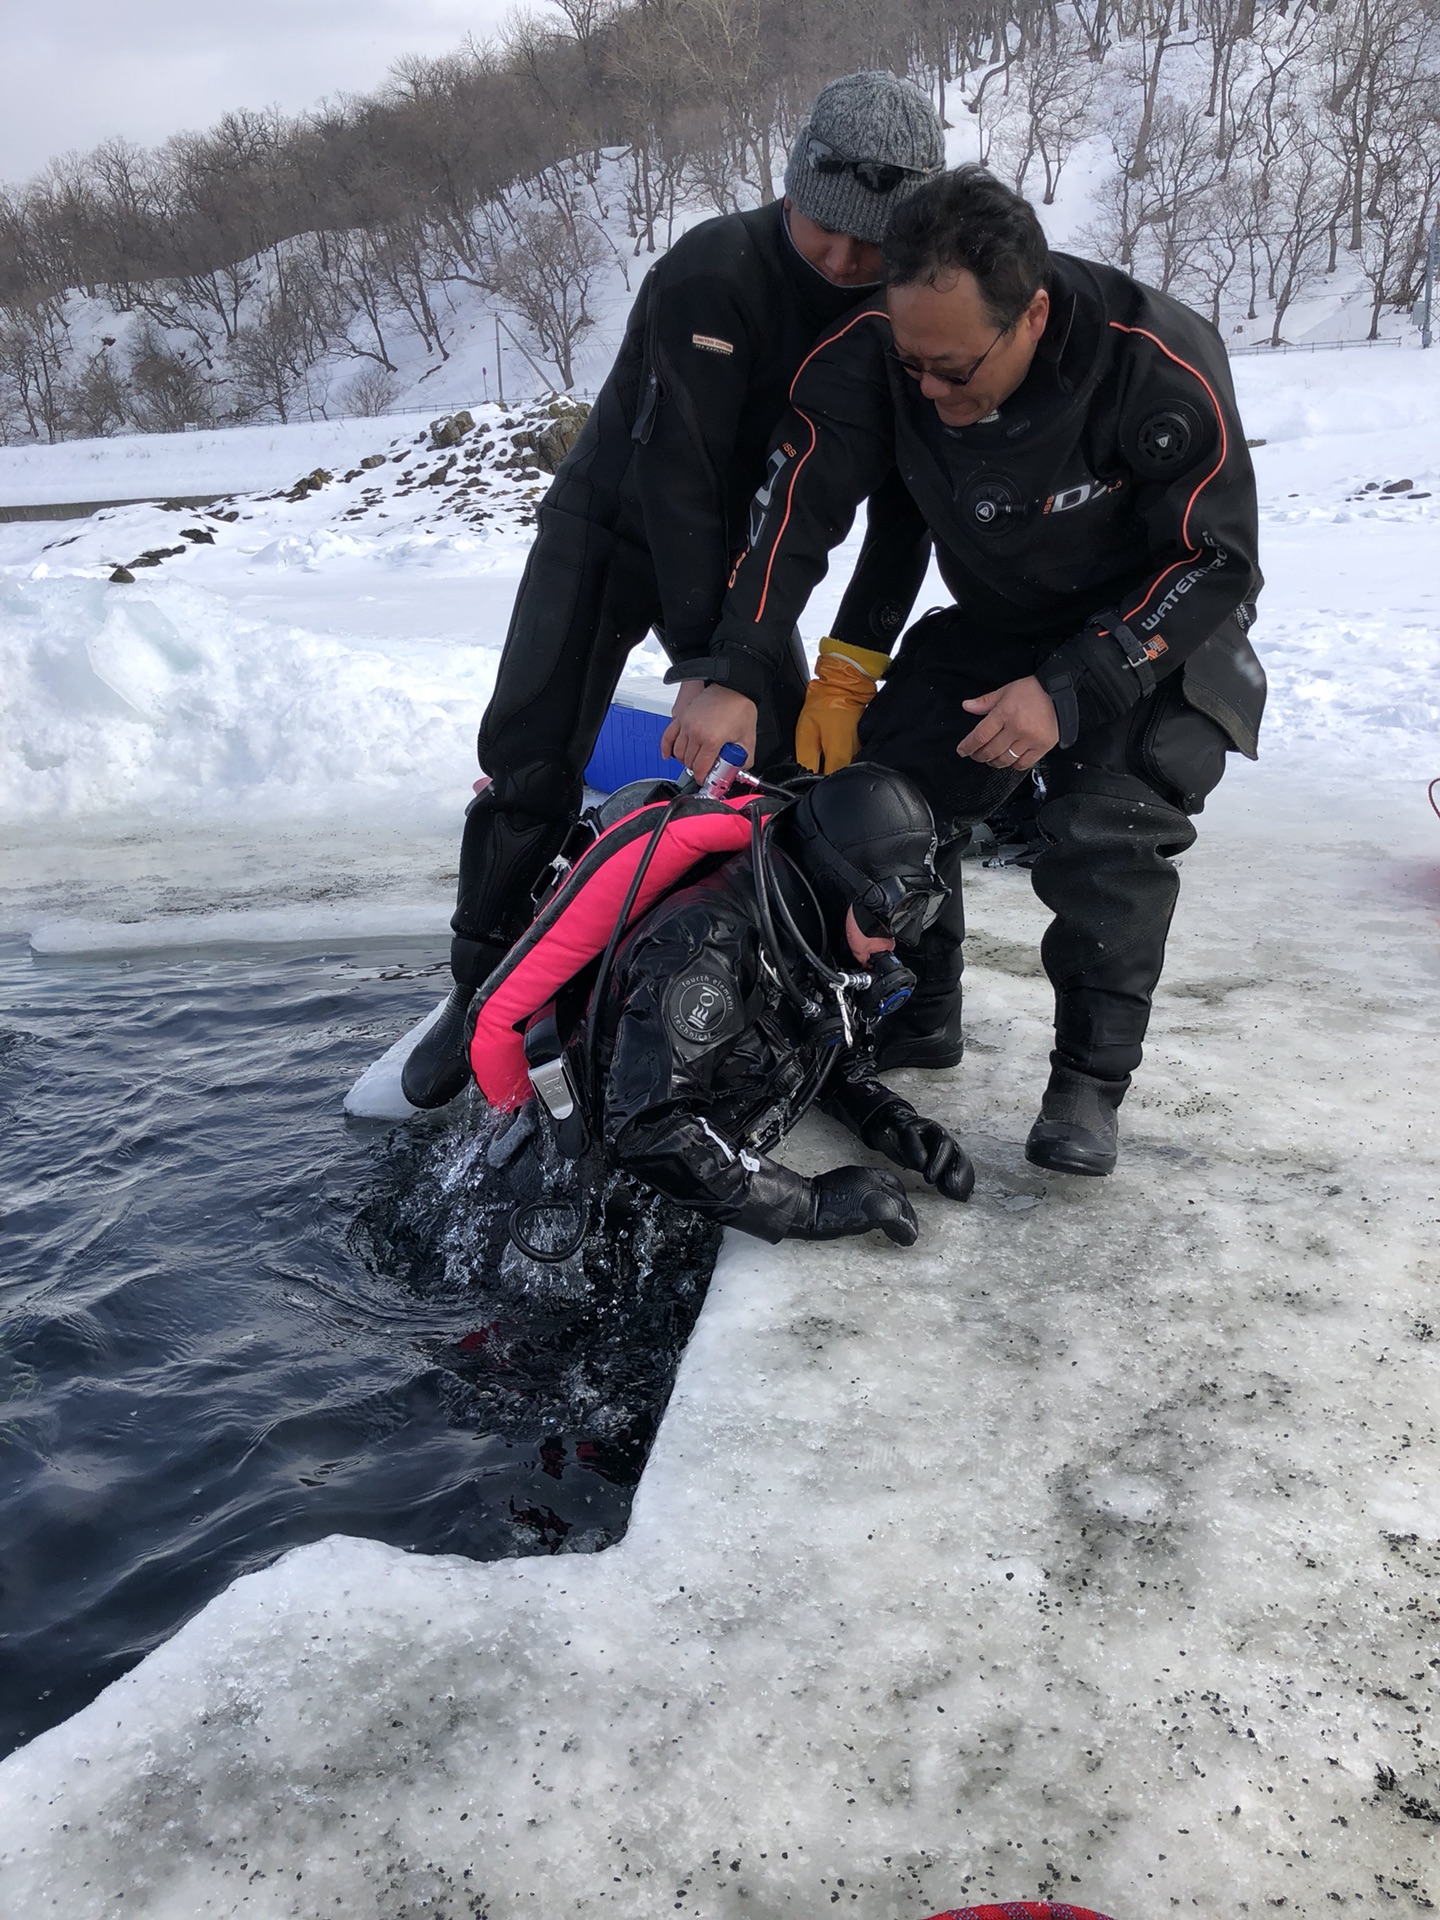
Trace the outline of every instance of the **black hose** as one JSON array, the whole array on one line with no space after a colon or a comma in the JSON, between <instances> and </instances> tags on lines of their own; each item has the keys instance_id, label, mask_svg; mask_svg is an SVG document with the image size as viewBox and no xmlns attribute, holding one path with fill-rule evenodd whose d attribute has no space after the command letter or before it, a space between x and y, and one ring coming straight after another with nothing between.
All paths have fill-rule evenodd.
<instances>
[{"instance_id":1,"label":"black hose","mask_svg":"<svg viewBox=\"0 0 1440 1920\"><path fill-rule=\"evenodd\" d=\"M830 966L809 944L800 929L784 897L783 888L776 886L773 892L773 900L789 933L800 953L826 983L833 987L843 987L846 983L843 975ZM756 871L757 888L762 896L762 929L769 909L769 872L762 848ZM808 890L823 927L823 912L806 876L792 860L789 865ZM773 922L770 929L773 934Z\"/></svg>"},{"instance_id":2,"label":"black hose","mask_svg":"<svg viewBox=\"0 0 1440 1920\"><path fill-rule=\"evenodd\" d=\"M764 824L758 811L751 816L751 841L753 876L763 939L783 990L797 1007L804 1008L810 998L800 991L784 959L771 910L769 879L763 840Z\"/></svg>"},{"instance_id":3,"label":"black hose","mask_svg":"<svg viewBox=\"0 0 1440 1920\"><path fill-rule=\"evenodd\" d=\"M589 1233L592 1209L589 1189L582 1189L582 1196L578 1201L560 1200L541 1200L517 1205L511 1212L508 1223L509 1238L524 1255L543 1264L560 1264L572 1257L579 1249ZM567 1210L571 1210L578 1216L575 1234L563 1245L551 1248L543 1248L531 1241L522 1223L534 1214Z\"/></svg>"}]
</instances>

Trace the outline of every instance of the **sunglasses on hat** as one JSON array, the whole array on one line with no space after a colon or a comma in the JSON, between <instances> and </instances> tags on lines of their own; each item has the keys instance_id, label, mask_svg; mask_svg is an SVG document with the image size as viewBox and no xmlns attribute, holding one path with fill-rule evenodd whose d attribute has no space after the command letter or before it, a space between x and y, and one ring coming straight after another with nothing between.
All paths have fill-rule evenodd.
<instances>
[{"instance_id":1,"label":"sunglasses on hat","mask_svg":"<svg viewBox=\"0 0 1440 1920\"><path fill-rule=\"evenodd\" d=\"M806 159L815 171L823 175L832 175L849 171L862 186L877 194L890 193L906 178L924 177L936 169L909 167L895 163L863 158L855 159L840 153L812 131L808 136Z\"/></svg>"},{"instance_id":2,"label":"sunglasses on hat","mask_svg":"<svg viewBox=\"0 0 1440 1920\"><path fill-rule=\"evenodd\" d=\"M903 945L913 945L938 918L950 891L938 881L917 887L900 876L889 876L871 885L852 905L857 927L867 938L893 938Z\"/></svg>"}]
</instances>

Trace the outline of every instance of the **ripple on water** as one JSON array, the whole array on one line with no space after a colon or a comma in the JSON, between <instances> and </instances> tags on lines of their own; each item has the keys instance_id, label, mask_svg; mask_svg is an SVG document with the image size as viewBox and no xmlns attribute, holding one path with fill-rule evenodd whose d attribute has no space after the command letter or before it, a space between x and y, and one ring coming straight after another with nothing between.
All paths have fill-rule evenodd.
<instances>
[{"instance_id":1,"label":"ripple on water","mask_svg":"<svg viewBox=\"0 0 1440 1920\"><path fill-rule=\"evenodd\" d=\"M607 1229L562 1267L541 1267L507 1247L505 1225L513 1201L549 1190L561 1175L528 1152L502 1169L487 1115L465 1102L435 1122L391 1133L342 1118L343 1089L431 997L405 964L421 958L386 943L383 951L206 953L111 961L35 961L21 947L0 948L8 1021L0 1036L6 1201L0 1253L0 1752L68 1715L170 1633L228 1581L294 1546L338 1531L477 1558L595 1549L617 1539L713 1262L719 1233L676 1209L611 1205Z\"/></svg>"}]
</instances>

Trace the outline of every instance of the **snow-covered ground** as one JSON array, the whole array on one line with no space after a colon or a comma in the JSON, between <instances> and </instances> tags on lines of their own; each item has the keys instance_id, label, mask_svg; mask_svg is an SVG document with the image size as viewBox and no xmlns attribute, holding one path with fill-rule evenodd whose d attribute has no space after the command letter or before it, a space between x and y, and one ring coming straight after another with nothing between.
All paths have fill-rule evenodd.
<instances>
[{"instance_id":1,"label":"snow-covered ground","mask_svg":"<svg viewBox=\"0 0 1440 1920\"><path fill-rule=\"evenodd\" d=\"M1035 953L1044 917L1021 874L972 871L971 1049L963 1071L899 1083L966 1133L981 1173L968 1210L918 1195L925 1236L913 1253L728 1242L621 1545L603 1555L475 1566L336 1538L238 1583L89 1709L0 1765L0 1905L6 1912L303 1915L854 1912L887 1917L1046 1891L1118 1916L1423 1913L1439 1899L1440 1762L1433 1729L1440 1524L1435 1113L1440 835L1424 786L1440 769L1436 509L1440 502L1440 356L1404 348L1236 362L1264 500L1261 645L1273 686L1262 762L1234 762L1191 855L1145 1070L1124 1110L1125 1157L1110 1182L1042 1179L1020 1151L1046 1068L1048 993ZM300 502L272 501L123 587L105 573L189 518L0 528L0 666L10 703L0 754L10 850L1 921L51 948L207 936L233 906L261 931L431 927L442 951L458 816L473 776L473 731L524 554L520 524L419 523L422 495L399 495L353 539L339 481ZM792 1148L807 1167L854 1152L818 1122ZM806 631L822 633L843 562L812 605Z\"/></svg>"}]
</instances>

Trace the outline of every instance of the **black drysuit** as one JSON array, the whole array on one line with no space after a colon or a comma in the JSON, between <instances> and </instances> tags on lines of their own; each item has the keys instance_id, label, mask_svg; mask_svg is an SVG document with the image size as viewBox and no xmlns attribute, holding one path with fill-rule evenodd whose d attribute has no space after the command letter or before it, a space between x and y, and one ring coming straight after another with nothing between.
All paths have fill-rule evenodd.
<instances>
[{"instance_id":1,"label":"black drysuit","mask_svg":"<svg viewBox=\"0 0 1440 1920\"><path fill-rule=\"evenodd\" d=\"M914 1118L914 1110L875 1079L869 1054L859 1048L825 1049L761 963L762 937L750 856L742 853L661 901L620 947L599 1017L606 1159L677 1202L774 1244L805 1222L809 1214L811 1181L769 1158L763 1147L782 1138L797 1104L833 1052L820 1104L858 1135L883 1108ZM823 938L799 897L790 902L812 942Z\"/></svg>"},{"instance_id":2,"label":"black drysuit","mask_svg":"<svg viewBox=\"0 0 1440 1920\"><path fill-rule=\"evenodd\" d=\"M795 620L860 501L897 473L934 541L938 565L957 603L916 623L860 724L861 755L909 774L925 793L947 845L941 871L955 892L943 920L912 960L922 979L913 1007L952 1005L958 995L963 917L958 856L972 828L1023 778L958 758L954 746L975 723L961 702L1035 672L1055 699L1062 739L1043 764L1045 849L1032 871L1037 894L1056 914L1041 951L1057 995L1057 1052L1070 1067L1118 1080L1137 1066L1179 885L1172 859L1195 841L1191 816L1221 777L1228 748L1255 757L1265 675L1246 637L1260 584L1254 478L1219 335L1187 308L1110 269L1061 255L1054 257L1050 318L1027 379L995 415L968 429L948 430L895 357L883 304L861 305L809 358L792 387L792 411L780 426L770 495L701 668L708 677L762 700Z\"/></svg>"},{"instance_id":3,"label":"black drysuit","mask_svg":"<svg viewBox=\"0 0 1440 1920\"><path fill-rule=\"evenodd\" d=\"M626 657L653 626L674 662L707 649L735 560L745 546L752 498L763 485L773 428L787 406L790 381L817 335L855 304L856 291L832 286L793 248L780 204L707 222L684 235L647 275L628 322L623 344L587 423L538 510L538 530L514 608L494 693L479 731L479 758L495 784L469 814L462 849L452 960L457 980L477 986L528 919L529 889L578 809L582 777ZM869 535L835 630L866 648L887 648L903 626L929 560L928 538L897 482L872 505ZM789 761L807 672L791 622L767 678L757 762Z\"/></svg>"}]
</instances>

